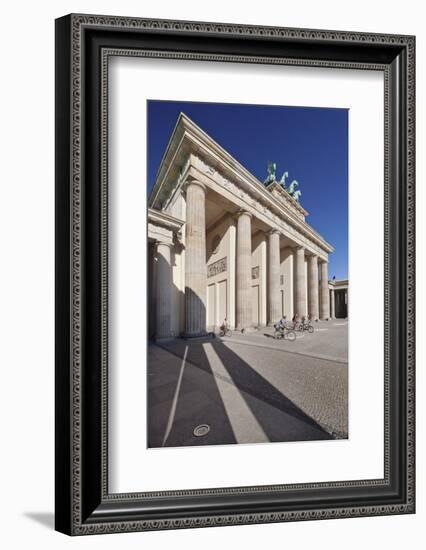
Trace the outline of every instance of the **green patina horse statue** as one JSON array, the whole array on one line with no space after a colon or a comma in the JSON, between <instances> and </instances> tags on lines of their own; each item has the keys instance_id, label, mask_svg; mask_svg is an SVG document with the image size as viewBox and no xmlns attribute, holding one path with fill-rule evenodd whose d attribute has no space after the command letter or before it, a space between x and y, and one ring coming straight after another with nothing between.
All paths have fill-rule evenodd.
<instances>
[{"instance_id":1,"label":"green patina horse statue","mask_svg":"<svg viewBox=\"0 0 426 550\"><path fill-rule=\"evenodd\" d=\"M283 189L298 202L302 193L297 187L299 186L297 180L292 180L289 186L286 188L286 180L290 174L286 170L282 175L282 176L278 183L276 177L277 165L275 162L268 161L268 174L264 182L265 185L268 185L272 183L277 182Z\"/></svg>"},{"instance_id":2,"label":"green patina horse statue","mask_svg":"<svg viewBox=\"0 0 426 550\"><path fill-rule=\"evenodd\" d=\"M265 185L272 183L277 180L276 179L276 171L277 167L276 163L272 162L268 162L268 167L267 172L268 170L268 175L264 182Z\"/></svg>"}]
</instances>

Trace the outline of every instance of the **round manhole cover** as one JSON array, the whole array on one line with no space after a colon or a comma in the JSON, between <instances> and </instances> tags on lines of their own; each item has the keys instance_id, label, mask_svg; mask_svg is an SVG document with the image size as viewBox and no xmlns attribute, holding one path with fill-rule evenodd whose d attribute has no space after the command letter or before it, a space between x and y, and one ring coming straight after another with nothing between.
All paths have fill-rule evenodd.
<instances>
[{"instance_id":1,"label":"round manhole cover","mask_svg":"<svg viewBox=\"0 0 426 550\"><path fill-rule=\"evenodd\" d=\"M193 432L194 436L199 437L200 437L204 436L208 434L210 430L210 426L206 424L202 424L194 428Z\"/></svg>"}]
</instances>

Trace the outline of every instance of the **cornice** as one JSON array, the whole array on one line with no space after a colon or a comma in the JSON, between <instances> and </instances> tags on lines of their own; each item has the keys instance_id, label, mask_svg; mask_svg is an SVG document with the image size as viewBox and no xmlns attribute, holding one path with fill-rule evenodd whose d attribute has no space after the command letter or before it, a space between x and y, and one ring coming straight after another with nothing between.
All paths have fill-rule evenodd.
<instances>
[{"instance_id":1,"label":"cornice","mask_svg":"<svg viewBox=\"0 0 426 550\"><path fill-rule=\"evenodd\" d=\"M179 231L185 222L184 221L174 217L169 214L162 211L156 210L148 207L148 221L167 228L173 231Z\"/></svg>"},{"instance_id":2,"label":"cornice","mask_svg":"<svg viewBox=\"0 0 426 550\"><path fill-rule=\"evenodd\" d=\"M288 197L288 205L278 198L253 175L186 115L181 112L163 157L149 201L150 207L162 208L169 203L173 195L179 188L190 167L197 164L197 159L204 165L213 182L213 175L217 172L226 179L237 183L251 196L273 211L314 242L327 253L333 252L334 248L319 235L303 218L307 213L292 197Z\"/></svg>"}]
</instances>

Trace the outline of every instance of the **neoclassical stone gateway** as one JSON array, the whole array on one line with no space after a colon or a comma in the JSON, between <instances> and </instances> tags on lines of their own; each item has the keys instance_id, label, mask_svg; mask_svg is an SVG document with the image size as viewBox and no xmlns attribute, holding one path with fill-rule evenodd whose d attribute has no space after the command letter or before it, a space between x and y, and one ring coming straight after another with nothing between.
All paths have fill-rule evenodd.
<instances>
[{"instance_id":1,"label":"neoclassical stone gateway","mask_svg":"<svg viewBox=\"0 0 426 550\"><path fill-rule=\"evenodd\" d=\"M148 268L149 336L158 340L181 336L196 336L217 329L226 318L231 328L243 329L275 323L283 314L291 319L296 312L300 316L309 314L313 319L326 319L335 314L330 309L330 293L334 296L334 285L328 279L328 256L334 249L305 221L308 213L276 182L264 185L186 116L181 112L163 158L149 201L148 216Z\"/></svg>"}]
</instances>

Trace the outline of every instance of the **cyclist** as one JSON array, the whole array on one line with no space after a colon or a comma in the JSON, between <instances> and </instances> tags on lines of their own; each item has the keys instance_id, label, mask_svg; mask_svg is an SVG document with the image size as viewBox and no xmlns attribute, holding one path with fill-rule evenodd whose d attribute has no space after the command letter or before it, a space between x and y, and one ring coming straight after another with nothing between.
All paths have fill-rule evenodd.
<instances>
[{"instance_id":1,"label":"cyclist","mask_svg":"<svg viewBox=\"0 0 426 550\"><path fill-rule=\"evenodd\" d=\"M225 318L221 326L220 325L220 330L225 334L226 334L227 328L227 318Z\"/></svg>"},{"instance_id":2,"label":"cyclist","mask_svg":"<svg viewBox=\"0 0 426 550\"><path fill-rule=\"evenodd\" d=\"M286 326L287 321L286 320L286 316L284 316L278 321L278 325L280 329L284 329Z\"/></svg>"},{"instance_id":3,"label":"cyclist","mask_svg":"<svg viewBox=\"0 0 426 550\"><path fill-rule=\"evenodd\" d=\"M275 331L275 336L273 337L277 338L279 333L281 338L282 337L283 337L286 326L286 316L284 316L278 320L274 325Z\"/></svg>"}]
</instances>

